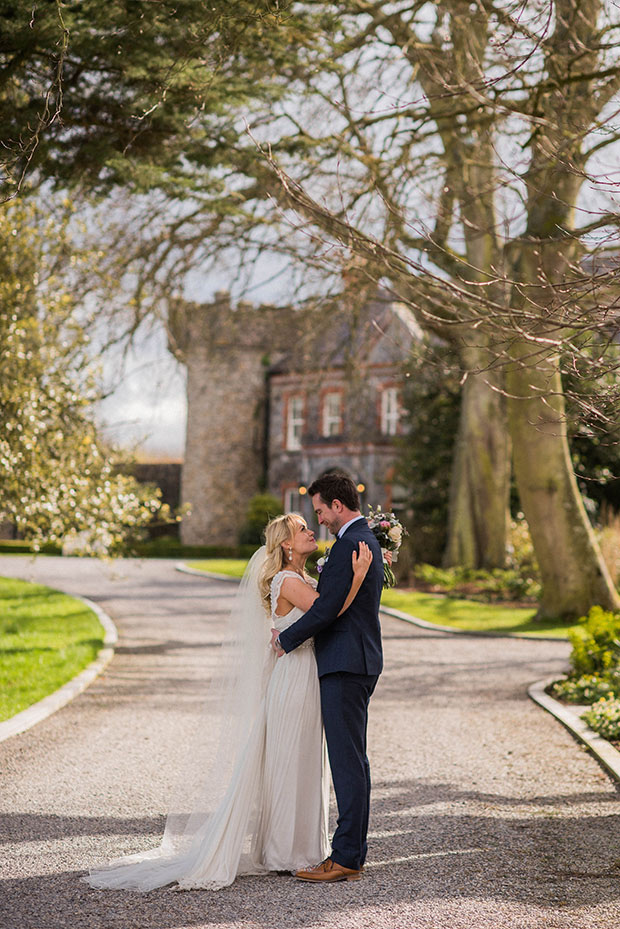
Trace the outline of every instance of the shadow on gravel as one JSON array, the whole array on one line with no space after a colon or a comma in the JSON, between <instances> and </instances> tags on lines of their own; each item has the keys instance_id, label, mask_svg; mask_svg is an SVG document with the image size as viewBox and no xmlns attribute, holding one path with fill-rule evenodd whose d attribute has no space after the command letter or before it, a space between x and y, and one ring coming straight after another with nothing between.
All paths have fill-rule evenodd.
<instances>
[{"instance_id":1,"label":"shadow on gravel","mask_svg":"<svg viewBox=\"0 0 620 929\"><path fill-rule=\"evenodd\" d=\"M491 811L494 806L536 808L538 816L542 814L541 806L554 807L556 815L561 813L561 808L569 809L575 806L590 802L601 804L609 803L617 808L618 824L620 828L620 800L614 793L604 794L598 792L580 793L576 792L569 795L504 796L500 794L471 790L466 790L449 783L428 783L400 781L393 782L376 779L372 780L374 795L372 803L373 827L376 820L399 815L399 809L411 810L437 803L452 803L460 805L466 802L480 803L488 806ZM620 785L610 781L610 785L616 792L620 791ZM388 796L375 796L380 792L388 792ZM617 841L620 843L620 832Z\"/></svg>"},{"instance_id":2,"label":"shadow on gravel","mask_svg":"<svg viewBox=\"0 0 620 929\"><path fill-rule=\"evenodd\" d=\"M132 585L130 589L124 589L121 584L117 587L111 586L107 589L105 596L98 594L89 594L86 586L83 595L97 603L110 602L131 604L132 603L143 604L145 600L157 604L173 601L176 608L184 609L183 604L192 604L198 601L213 599L221 601L232 600L236 593L236 588L219 589L210 593L199 586L189 588L185 586L181 586L173 579L171 582L161 585L149 583L145 585Z\"/></svg>"},{"instance_id":3,"label":"shadow on gravel","mask_svg":"<svg viewBox=\"0 0 620 929\"><path fill-rule=\"evenodd\" d=\"M603 901L609 905L618 898L617 874L571 868L522 870L519 859L508 863L506 871L495 873L495 861L487 849L460 848L453 840L448 848L413 852L407 860L398 857L376 862L366 870L362 881L318 887L300 883L287 876L250 877L238 879L235 884L215 893L204 891L177 892L169 887L143 895L129 892L93 890L79 880L83 873L76 871L0 882L0 922L4 929L186 929L219 925L266 929L297 929L319 925L371 927L378 924L405 929L389 919L398 907L416 902L428 902L439 915L442 902L480 900L486 913L496 900L506 918L506 906L510 906L511 925L519 926L519 913L531 915L534 907L542 925L551 925L565 929L586 929L579 911ZM588 920L587 926L611 927L613 923ZM385 923L377 911L385 908ZM439 916L438 928L448 924Z\"/></svg>"},{"instance_id":4,"label":"shadow on gravel","mask_svg":"<svg viewBox=\"0 0 620 929\"><path fill-rule=\"evenodd\" d=\"M38 842L52 841L75 836L124 835L147 835L162 836L166 817L160 816L133 818L76 816L72 817L49 814L16 812L0 814L0 844L16 845L33 841Z\"/></svg>"},{"instance_id":5,"label":"shadow on gravel","mask_svg":"<svg viewBox=\"0 0 620 929\"><path fill-rule=\"evenodd\" d=\"M459 789L450 783L377 782L371 827L369 861L362 881L326 887L307 886L287 876L247 877L216 893L205 891L177 892L168 887L145 895L121 891L94 891L78 879L84 871L70 871L0 882L0 925L5 929L183 929L233 924L255 929L296 929L319 924L342 926L356 913L355 925L376 925L376 908L391 908L417 901L439 907L446 901L466 901L511 912L510 925L519 926L519 914L539 913L541 925L561 926L565 929L611 926L607 921L584 917L583 908L615 908L620 900L620 816L611 812L607 815L588 815L583 806L604 799L597 793L520 798ZM162 818L127 819L75 817L67 819L26 814L4 817L0 823L10 836L50 842L49 863L56 852L59 864L67 858L60 850L62 837L161 833ZM83 849L84 867L92 863Z\"/></svg>"},{"instance_id":6,"label":"shadow on gravel","mask_svg":"<svg viewBox=\"0 0 620 929\"><path fill-rule=\"evenodd\" d=\"M221 643L217 641L209 641L191 642L184 640L168 640L150 644L127 646L115 646L115 653L118 655L163 655L179 651L210 649L217 649L221 648Z\"/></svg>"}]
</instances>

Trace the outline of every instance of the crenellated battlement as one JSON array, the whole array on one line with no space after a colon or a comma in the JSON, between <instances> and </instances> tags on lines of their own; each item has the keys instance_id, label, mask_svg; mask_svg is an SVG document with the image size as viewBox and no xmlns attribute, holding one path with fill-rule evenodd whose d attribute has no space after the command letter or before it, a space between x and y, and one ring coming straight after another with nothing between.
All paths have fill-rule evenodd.
<instances>
[{"instance_id":1,"label":"crenellated battlement","mask_svg":"<svg viewBox=\"0 0 620 929\"><path fill-rule=\"evenodd\" d=\"M291 308L263 304L257 306L247 302L232 303L229 292L219 291L211 303L199 304L194 302L178 301L170 307L168 320L169 338L169 348L180 360L186 363L187 356L198 352L206 356L219 355L223 352L258 351L262 354L267 350L274 351L285 351L295 340L303 314Z\"/></svg>"}]
</instances>

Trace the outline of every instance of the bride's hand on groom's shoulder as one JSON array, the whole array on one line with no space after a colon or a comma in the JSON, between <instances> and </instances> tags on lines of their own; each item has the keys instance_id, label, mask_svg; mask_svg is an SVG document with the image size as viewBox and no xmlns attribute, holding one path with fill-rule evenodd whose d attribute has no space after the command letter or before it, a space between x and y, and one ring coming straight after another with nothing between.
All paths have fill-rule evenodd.
<instances>
[{"instance_id":1,"label":"bride's hand on groom's shoulder","mask_svg":"<svg viewBox=\"0 0 620 929\"><path fill-rule=\"evenodd\" d=\"M353 551L352 556L352 565L354 575L361 575L362 579L364 578L370 566L373 557L369 547L365 542L360 541L359 546L359 552Z\"/></svg>"}]
</instances>

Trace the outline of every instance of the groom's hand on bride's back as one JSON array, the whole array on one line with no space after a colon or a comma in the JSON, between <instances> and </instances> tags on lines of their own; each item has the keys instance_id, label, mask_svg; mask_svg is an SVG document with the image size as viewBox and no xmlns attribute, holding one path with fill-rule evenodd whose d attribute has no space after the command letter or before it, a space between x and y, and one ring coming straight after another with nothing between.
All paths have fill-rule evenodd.
<instances>
[{"instance_id":1,"label":"groom's hand on bride's back","mask_svg":"<svg viewBox=\"0 0 620 929\"><path fill-rule=\"evenodd\" d=\"M279 632L277 629L272 628L271 631L272 634L271 639L271 647L275 652L278 658L284 655L285 651L276 643L278 638Z\"/></svg>"}]
</instances>

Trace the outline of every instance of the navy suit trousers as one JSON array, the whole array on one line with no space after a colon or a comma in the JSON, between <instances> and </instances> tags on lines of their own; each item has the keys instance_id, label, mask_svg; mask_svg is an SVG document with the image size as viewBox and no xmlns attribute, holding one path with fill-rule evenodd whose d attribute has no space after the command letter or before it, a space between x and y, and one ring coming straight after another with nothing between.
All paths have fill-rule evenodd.
<instances>
[{"instance_id":1,"label":"navy suit trousers","mask_svg":"<svg viewBox=\"0 0 620 929\"><path fill-rule=\"evenodd\" d=\"M367 738L368 704L379 676L343 672L333 672L320 677L321 705L333 782L338 806L338 824L332 840L332 860L347 868L358 869L363 865L366 857L370 794L370 770L366 752Z\"/></svg>"}]
</instances>

